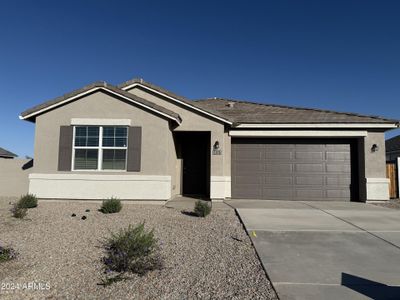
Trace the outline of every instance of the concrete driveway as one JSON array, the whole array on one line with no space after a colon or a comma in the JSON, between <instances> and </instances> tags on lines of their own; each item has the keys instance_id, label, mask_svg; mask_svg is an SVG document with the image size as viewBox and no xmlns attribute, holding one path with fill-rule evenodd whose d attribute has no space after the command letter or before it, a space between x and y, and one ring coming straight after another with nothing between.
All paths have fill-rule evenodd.
<instances>
[{"instance_id":1,"label":"concrete driveway","mask_svg":"<svg viewBox=\"0 0 400 300\"><path fill-rule=\"evenodd\" d=\"M389 299L400 299L400 210L394 210L361 203L264 201L258 200L232 200L226 202L236 209L246 229L249 233L260 258L278 294L281 299Z\"/></svg>"}]
</instances>

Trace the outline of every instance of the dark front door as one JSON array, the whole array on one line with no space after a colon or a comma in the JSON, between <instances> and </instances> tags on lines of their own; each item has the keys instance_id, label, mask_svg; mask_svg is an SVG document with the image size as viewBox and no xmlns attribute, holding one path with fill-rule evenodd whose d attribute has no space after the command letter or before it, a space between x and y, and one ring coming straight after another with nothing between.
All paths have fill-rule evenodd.
<instances>
[{"instance_id":1,"label":"dark front door","mask_svg":"<svg viewBox=\"0 0 400 300\"><path fill-rule=\"evenodd\" d=\"M181 141L183 164L183 179L182 177L183 184L182 193L188 195L199 195L208 196L209 192L209 153L210 137L209 133L200 132L196 133L191 132L189 133L182 134Z\"/></svg>"}]
</instances>

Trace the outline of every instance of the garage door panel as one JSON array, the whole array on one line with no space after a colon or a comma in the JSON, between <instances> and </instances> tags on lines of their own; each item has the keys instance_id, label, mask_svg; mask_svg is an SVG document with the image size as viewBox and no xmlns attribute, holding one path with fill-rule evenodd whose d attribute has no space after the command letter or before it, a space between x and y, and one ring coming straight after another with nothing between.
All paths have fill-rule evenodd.
<instances>
[{"instance_id":1,"label":"garage door panel","mask_svg":"<svg viewBox=\"0 0 400 300\"><path fill-rule=\"evenodd\" d=\"M239 150L235 152L235 159L242 160L258 160L263 158L263 151L260 149L247 149L245 150Z\"/></svg>"},{"instance_id":2,"label":"garage door panel","mask_svg":"<svg viewBox=\"0 0 400 300\"><path fill-rule=\"evenodd\" d=\"M232 188L232 193L236 198L251 199L263 199L262 189L260 186L246 185L237 185L236 188Z\"/></svg>"},{"instance_id":3,"label":"garage door panel","mask_svg":"<svg viewBox=\"0 0 400 300\"><path fill-rule=\"evenodd\" d=\"M291 189L287 189L284 187L280 188L264 188L263 191L263 199L276 200L284 199L293 198L293 192Z\"/></svg>"},{"instance_id":4,"label":"garage door panel","mask_svg":"<svg viewBox=\"0 0 400 300\"><path fill-rule=\"evenodd\" d=\"M296 189L295 192L295 196L296 198L305 199L324 199L325 197L325 190L321 189L312 189L306 188L308 189Z\"/></svg>"},{"instance_id":5,"label":"garage door panel","mask_svg":"<svg viewBox=\"0 0 400 300\"><path fill-rule=\"evenodd\" d=\"M232 198L239 198L299 200L336 200L349 201L351 197L352 178L351 173L351 151L350 142L344 140L312 139L239 139L232 138Z\"/></svg>"},{"instance_id":6,"label":"garage door panel","mask_svg":"<svg viewBox=\"0 0 400 300\"><path fill-rule=\"evenodd\" d=\"M327 176L327 185L330 186L349 186L351 183L351 178L349 177L343 176L339 176L335 177Z\"/></svg>"},{"instance_id":7,"label":"garage door panel","mask_svg":"<svg viewBox=\"0 0 400 300\"><path fill-rule=\"evenodd\" d=\"M330 172L334 173L347 174L345 175L350 174L351 168L350 164L327 164L327 168L326 168L328 173Z\"/></svg>"},{"instance_id":8,"label":"garage door panel","mask_svg":"<svg viewBox=\"0 0 400 300\"><path fill-rule=\"evenodd\" d=\"M265 149L268 151L288 151L292 152L293 149L295 149L296 145L291 144L279 143L271 143L267 144L261 144L263 149ZM260 142L262 143L261 139Z\"/></svg>"},{"instance_id":9,"label":"garage door panel","mask_svg":"<svg viewBox=\"0 0 400 300\"><path fill-rule=\"evenodd\" d=\"M327 144L326 146L326 150L328 151L332 151L337 152L337 151L350 152L350 145L348 144Z\"/></svg>"},{"instance_id":10,"label":"garage door panel","mask_svg":"<svg viewBox=\"0 0 400 300\"><path fill-rule=\"evenodd\" d=\"M338 189L334 190L327 190L327 197L330 198L342 199L343 198L349 198L350 196L350 190Z\"/></svg>"},{"instance_id":11,"label":"garage door panel","mask_svg":"<svg viewBox=\"0 0 400 300\"><path fill-rule=\"evenodd\" d=\"M237 161L235 165L234 166L236 174L241 175L239 174L259 172L264 172L265 168L264 169L264 164L260 164L259 161L255 160L251 161Z\"/></svg>"},{"instance_id":12,"label":"garage door panel","mask_svg":"<svg viewBox=\"0 0 400 300\"><path fill-rule=\"evenodd\" d=\"M252 174L249 176L236 176L235 179L235 183L240 185L243 184L250 184L254 185L254 184L258 185L262 185L264 182L264 178L263 174Z\"/></svg>"},{"instance_id":13,"label":"garage door panel","mask_svg":"<svg viewBox=\"0 0 400 300\"><path fill-rule=\"evenodd\" d=\"M274 163L264 164L266 173L285 174L291 174L293 171L293 165L291 164L284 163L280 163L272 162Z\"/></svg>"},{"instance_id":14,"label":"garage door panel","mask_svg":"<svg viewBox=\"0 0 400 300\"><path fill-rule=\"evenodd\" d=\"M327 152L326 154L328 162L329 161L350 161L350 153L348 152Z\"/></svg>"},{"instance_id":15,"label":"garage door panel","mask_svg":"<svg viewBox=\"0 0 400 300\"><path fill-rule=\"evenodd\" d=\"M266 151L265 154L266 161L267 160L286 160L290 161L292 158L292 152L287 152L287 149L285 153L285 151L279 152Z\"/></svg>"},{"instance_id":16,"label":"garage door panel","mask_svg":"<svg viewBox=\"0 0 400 300\"><path fill-rule=\"evenodd\" d=\"M316 143L298 143L300 144L295 144L295 149L299 151L299 150L302 151L324 151L325 147L325 145Z\"/></svg>"},{"instance_id":17,"label":"garage door panel","mask_svg":"<svg viewBox=\"0 0 400 300\"><path fill-rule=\"evenodd\" d=\"M296 176L296 177L295 181L296 185L303 185L320 186L324 185L325 181L325 176Z\"/></svg>"},{"instance_id":18,"label":"garage door panel","mask_svg":"<svg viewBox=\"0 0 400 300\"><path fill-rule=\"evenodd\" d=\"M266 186L281 186L285 187L290 186L293 184L293 177L289 177L275 176L274 177L266 175L265 178L264 182Z\"/></svg>"},{"instance_id":19,"label":"garage door panel","mask_svg":"<svg viewBox=\"0 0 400 300\"><path fill-rule=\"evenodd\" d=\"M301 163L295 165L295 170L296 172L313 173L320 173L325 171L325 167L323 163L315 163L313 164L309 163L307 164Z\"/></svg>"},{"instance_id":20,"label":"garage door panel","mask_svg":"<svg viewBox=\"0 0 400 300\"><path fill-rule=\"evenodd\" d=\"M298 160L298 159L303 160L312 160L310 161L317 160L322 161L324 158L324 153L320 152L310 152L300 151L296 151L295 154L295 159Z\"/></svg>"}]
</instances>

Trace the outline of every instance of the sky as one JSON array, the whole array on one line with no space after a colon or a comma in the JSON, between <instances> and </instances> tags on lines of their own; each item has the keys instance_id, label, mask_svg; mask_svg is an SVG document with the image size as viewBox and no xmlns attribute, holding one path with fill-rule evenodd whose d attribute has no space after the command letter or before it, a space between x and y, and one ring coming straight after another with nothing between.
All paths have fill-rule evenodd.
<instances>
[{"instance_id":1,"label":"sky","mask_svg":"<svg viewBox=\"0 0 400 300\"><path fill-rule=\"evenodd\" d=\"M87 0L75 1L41 1L0 0L0 122L3 128L0 132L0 146L22 156L34 156L34 124L17 118L21 112L35 105L79 88L94 81L103 80L115 85L135 77L141 77L148 81L191 99L210 97L222 97L278 104L300 106L376 115L400 119L400 1L339 1L276 0L224 1L118 1ZM400 129L388 132L387 137L400 134Z\"/></svg>"}]
</instances>

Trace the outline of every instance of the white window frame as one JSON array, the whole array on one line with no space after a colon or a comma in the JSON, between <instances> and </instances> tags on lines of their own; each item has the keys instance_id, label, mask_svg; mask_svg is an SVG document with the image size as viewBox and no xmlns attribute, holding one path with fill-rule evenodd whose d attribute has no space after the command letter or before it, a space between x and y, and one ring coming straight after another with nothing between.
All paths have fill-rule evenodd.
<instances>
[{"instance_id":1,"label":"white window frame","mask_svg":"<svg viewBox=\"0 0 400 300\"><path fill-rule=\"evenodd\" d=\"M72 153L72 160L71 165L72 163L71 169L72 171L83 172L94 172L92 171L101 172L127 172L127 163L129 136L128 132L129 130L128 126L104 125L88 125L73 125L73 130ZM125 147L103 147L103 127L122 127L127 128L127 137L126 135L127 142ZM98 150L98 158L97 169L75 169L75 149L91 149ZM76 127L99 127L99 146L75 146ZM103 157L103 150L125 150L125 169L102 169Z\"/></svg>"}]
</instances>

